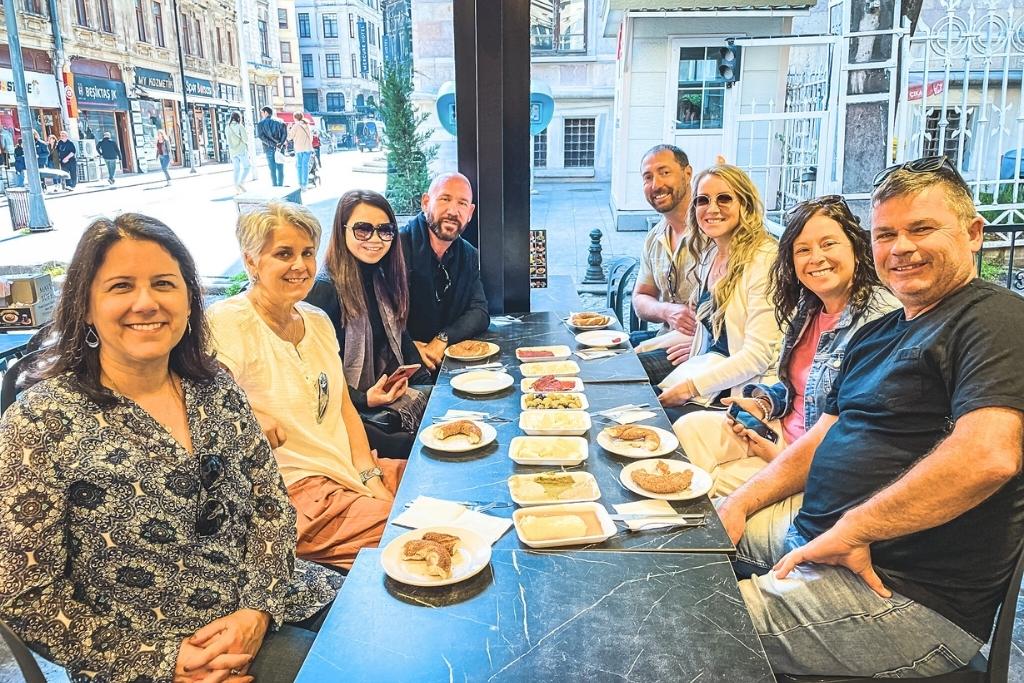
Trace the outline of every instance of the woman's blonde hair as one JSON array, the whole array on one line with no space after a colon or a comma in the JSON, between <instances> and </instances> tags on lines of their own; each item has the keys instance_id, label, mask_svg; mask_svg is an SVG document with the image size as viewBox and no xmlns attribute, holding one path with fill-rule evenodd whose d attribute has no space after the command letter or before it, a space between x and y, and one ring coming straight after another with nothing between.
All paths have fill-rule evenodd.
<instances>
[{"instance_id":1,"label":"woman's blonde hair","mask_svg":"<svg viewBox=\"0 0 1024 683\"><path fill-rule=\"evenodd\" d=\"M721 179L728 185L738 201L739 222L730 237L727 273L710 289L714 305L711 323L714 339L719 338L724 322L726 305L732 296L747 265L752 261L757 250L771 238L764 225L764 207L756 187L748 175L740 168L726 164L719 164L706 169L697 175L693 181L693 197L687 215L687 248L692 261L688 274L696 280L699 266L709 254L711 241L700 228L696 216L696 199L699 185L704 178L713 175ZM694 287L689 302L696 307L701 287ZM709 304L696 311L698 320L707 315Z\"/></svg>"},{"instance_id":2,"label":"woman's blonde hair","mask_svg":"<svg viewBox=\"0 0 1024 683\"><path fill-rule=\"evenodd\" d=\"M239 216L236 227L236 237L243 255L247 255L255 262L267 241L275 229L283 225L291 225L308 234L314 244L315 249L319 247L322 231L320 224L313 213L305 206L288 202L273 201L266 204L262 204ZM253 280L253 274L249 273L250 282Z\"/></svg>"}]
</instances>

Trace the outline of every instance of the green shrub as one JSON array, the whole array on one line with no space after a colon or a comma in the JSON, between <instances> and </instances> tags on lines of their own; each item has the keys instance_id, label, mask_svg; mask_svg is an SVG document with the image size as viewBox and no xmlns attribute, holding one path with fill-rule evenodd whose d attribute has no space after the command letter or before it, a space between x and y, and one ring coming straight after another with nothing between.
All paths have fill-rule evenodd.
<instances>
[{"instance_id":1,"label":"green shrub","mask_svg":"<svg viewBox=\"0 0 1024 683\"><path fill-rule=\"evenodd\" d=\"M428 144L431 132L422 130L422 126L428 118L428 114L415 112L411 98L413 89L411 72L407 65L387 65L382 79L378 81L380 92L378 111L384 124L384 138L387 149L387 183L385 195L397 215L411 215L419 212L421 195L427 191L430 181L428 164L437 156L437 146Z\"/></svg>"},{"instance_id":2,"label":"green shrub","mask_svg":"<svg viewBox=\"0 0 1024 683\"><path fill-rule=\"evenodd\" d=\"M248 275L244 272L237 273L229 278L229 284L225 291L225 296L229 297L240 293L248 282Z\"/></svg>"}]
</instances>

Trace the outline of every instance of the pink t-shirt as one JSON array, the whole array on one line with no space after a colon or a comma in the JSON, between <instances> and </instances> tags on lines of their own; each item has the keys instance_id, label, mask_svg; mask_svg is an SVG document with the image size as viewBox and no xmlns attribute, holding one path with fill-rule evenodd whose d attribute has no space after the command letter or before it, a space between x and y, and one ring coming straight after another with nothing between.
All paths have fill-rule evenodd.
<instances>
[{"instance_id":1,"label":"pink t-shirt","mask_svg":"<svg viewBox=\"0 0 1024 683\"><path fill-rule=\"evenodd\" d=\"M805 393L812 362L822 334L835 328L843 311L831 314L820 311L810 322L791 354L788 367L788 377L794 388L792 409L782 420L783 433L787 444L791 444L806 432L804 421L805 411Z\"/></svg>"}]
</instances>

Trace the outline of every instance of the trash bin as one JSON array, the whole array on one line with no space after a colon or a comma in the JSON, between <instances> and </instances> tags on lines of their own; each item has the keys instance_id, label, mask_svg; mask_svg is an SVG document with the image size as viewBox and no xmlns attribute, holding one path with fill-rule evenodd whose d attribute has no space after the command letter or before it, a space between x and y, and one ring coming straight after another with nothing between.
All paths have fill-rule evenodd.
<instances>
[{"instance_id":1,"label":"trash bin","mask_svg":"<svg viewBox=\"0 0 1024 683\"><path fill-rule=\"evenodd\" d=\"M1024 159L1018 160L1018 150L1010 150L1002 155L1000 167L1000 180L1011 180L1017 177L1024 177Z\"/></svg>"},{"instance_id":2,"label":"trash bin","mask_svg":"<svg viewBox=\"0 0 1024 683\"><path fill-rule=\"evenodd\" d=\"M7 196L13 231L29 228L29 191L25 188L16 188L10 187L5 190L5 195Z\"/></svg>"}]
</instances>

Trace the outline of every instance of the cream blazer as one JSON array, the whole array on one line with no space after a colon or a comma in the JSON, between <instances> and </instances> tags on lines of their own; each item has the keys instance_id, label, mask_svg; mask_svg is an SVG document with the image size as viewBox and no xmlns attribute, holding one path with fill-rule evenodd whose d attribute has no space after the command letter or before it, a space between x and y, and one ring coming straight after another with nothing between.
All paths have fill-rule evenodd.
<instances>
[{"instance_id":1,"label":"cream blazer","mask_svg":"<svg viewBox=\"0 0 1024 683\"><path fill-rule=\"evenodd\" d=\"M687 371L688 360L673 371L672 378L676 382L686 379L692 380L700 396L713 396L722 391L729 390L733 396L740 397L742 386L748 383L773 383L777 381L777 363L783 335L774 317L774 308L769 297L769 275L775 264L778 245L773 238L760 247L742 274L730 300L726 303L724 324L730 356L712 364L701 362L693 364L691 371ZM712 339L702 324L698 323L691 345L690 359L706 353L712 344ZM697 267L698 282L706 282L711 265L711 258Z\"/></svg>"}]
</instances>

